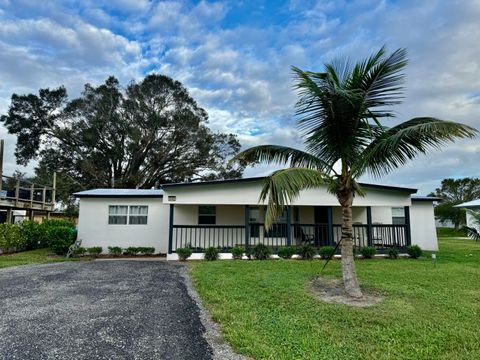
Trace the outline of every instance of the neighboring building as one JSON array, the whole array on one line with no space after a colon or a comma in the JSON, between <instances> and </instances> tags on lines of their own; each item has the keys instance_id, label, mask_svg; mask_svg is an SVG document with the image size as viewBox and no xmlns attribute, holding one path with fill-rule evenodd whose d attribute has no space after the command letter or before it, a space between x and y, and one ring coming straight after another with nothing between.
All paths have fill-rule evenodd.
<instances>
[{"instance_id":1,"label":"neighboring building","mask_svg":"<svg viewBox=\"0 0 480 360\"><path fill-rule=\"evenodd\" d=\"M272 228L266 231L263 224L265 205L258 202L264 177L163 185L161 190L117 189L99 189L84 191L75 194L80 200L79 237L83 242L82 246L102 246L106 252L107 246L152 246L159 252L169 254L168 258L175 259L175 249L189 246L199 253L209 246L216 246L226 252L234 246L250 246L260 243L276 248L289 245L311 244L317 247L335 244L341 238L341 209L335 196L327 192L326 188L305 190ZM411 244L417 244L426 250L438 250L433 209L433 202L438 198L411 196L418 190L409 188L367 184L361 184L366 196L355 198L353 206L354 238L356 247L375 246L381 252L393 247L402 249Z\"/></svg>"},{"instance_id":2,"label":"neighboring building","mask_svg":"<svg viewBox=\"0 0 480 360\"><path fill-rule=\"evenodd\" d=\"M479 212L480 210L480 199L476 199L478 200L475 200L456 205L455 206L455 207L467 209L477 212ZM467 211L466 214L466 224L468 227L472 227L476 228L480 231L480 224L477 223L472 215Z\"/></svg>"}]
</instances>

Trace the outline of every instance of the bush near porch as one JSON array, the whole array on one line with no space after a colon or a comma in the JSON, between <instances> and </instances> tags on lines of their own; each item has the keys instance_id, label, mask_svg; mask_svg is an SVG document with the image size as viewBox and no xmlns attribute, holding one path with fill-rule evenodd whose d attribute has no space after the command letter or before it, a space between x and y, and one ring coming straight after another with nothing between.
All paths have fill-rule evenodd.
<instances>
[{"instance_id":1,"label":"bush near porch","mask_svg":"<svg viewBox=\"0 0 480 360\"><path fill-rule=\"evenodd\" d=\"M189 264L194 284L214 319L221 324L226 340L238 351L254 358L297 359L327 358L348 359L467 359L480 358L479 324L480 312L480 245L468 240L442 238L437 263L433 264L428 252L419 259L400 259L396 261L381 259L357 262L358 273L363 287L381 292L386 298L383 302L370 308L357 308L320 302L308 290L309 281L320 274L324 261L303 262L291 260L248 262L193 262ZM341 276L339 261L332 261L321 276Z\"/></svg>"}]
</instances>

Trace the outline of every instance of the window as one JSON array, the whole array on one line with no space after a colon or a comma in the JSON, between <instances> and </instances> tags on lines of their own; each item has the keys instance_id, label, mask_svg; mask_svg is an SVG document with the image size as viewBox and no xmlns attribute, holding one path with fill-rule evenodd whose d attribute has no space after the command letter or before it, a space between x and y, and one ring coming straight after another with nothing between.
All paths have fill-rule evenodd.
<instances>
[{"instance_id":1,"label":"window","mask_svg":"<svg viewBox=\"0 0 480 360\"><path fill-rule=\"evenodd\" d=\"M402 207L393 207L392 210L392 224L397 225L405 225L405 209Z\"/></svg>"},{"instance_id":2,"label":"window","mask_svg":"<svg viewBox=\"0 0 480 360\"><path fill-rule=\"evenodd\" d=\"M127 224L128 206L114 205L110 205L109 208L109 214L108 223L111 224Z\"/></svg>"},{"instance_id":3,"label":"window","mask_svg":"<svg viewBox=\"0 0 480 360\"><path fill-rule=\"evenodd\" d=\"M208 225L213 224L211 225L216 224L216 207L214 206L210 206L202 205L204 206L199 206L198 211L198 224L204 224Z\"/></svg>"},{"instance_id":4,"label":"window","mask_svg":"<svg viewBox=\"0 0 480 360\"><path fill-rule=\"evenodd\" d=\"M109 205L109 213L108 224L117 225L127 225L127 217L128 219L128 224L134 225L137 224L143 225L147 224L148 212L148 206L140 205L129 206L123 205Z\"/></svg>"},{"instance_id":5,"label":"window","mask_svg":"<svg viewBox=\"0 0 480 360\"><path fill-rule=\"evenodd\" d=\"M147 224L148 212L148 206L142 206L136 205L138 206L130 206L129 219L129 224L134 224L134 225L138 224L143 225Z\"/></svg>"}]
</instances>

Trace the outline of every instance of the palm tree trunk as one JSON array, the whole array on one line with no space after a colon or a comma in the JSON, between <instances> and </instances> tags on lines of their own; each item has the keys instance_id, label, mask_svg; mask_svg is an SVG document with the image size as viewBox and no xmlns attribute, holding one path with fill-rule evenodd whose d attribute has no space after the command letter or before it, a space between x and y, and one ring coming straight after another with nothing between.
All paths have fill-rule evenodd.
<instances>
[{"instance_id":1,"label":"palm tree trunk","mask_svg":"<svg viewBox=\"0 0 480 360\"><path fill-rule=\"evenodd\" d=\"M342 233L341 242L341 257L342 271L345 289L346 292L350 297L361 298L363 295L361 291L357 277L353 249L353 236L352 213L353 193L349 191L347 193L343 193L338 197L342 208L342 224L341 229Z\"/></svg>"}]
</instances>

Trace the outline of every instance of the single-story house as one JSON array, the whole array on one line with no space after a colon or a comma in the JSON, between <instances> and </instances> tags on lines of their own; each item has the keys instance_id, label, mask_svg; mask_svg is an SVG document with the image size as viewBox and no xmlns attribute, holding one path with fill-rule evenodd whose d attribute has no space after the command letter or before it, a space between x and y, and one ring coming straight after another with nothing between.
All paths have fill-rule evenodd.
<instances>
[{"instance_id":1,"label":"single-story house","mask_svg":"<svg viewBox=\"0 0 480 360\"><path fill-rule=\"evenodd\" d=\"M480 199L476 199L478 200L475 200L459 204L454 206L459 208L468 209L476 212L480 212ZM466 225L469 227L478 228L476 229L480 230L480 225L476 222L474 217L467 210L466 215Z\"/></svg>"},{"instance_id":2,"label":"single-story house","mask_svg":"<svg viewBox=\"0 0 480 360\"><path fill-rule=\"evenodd\" d=\"M318 247L329 245L334 246L341 237L341 209L335 196L327 192L326 188L303 190L300 195L271 229L266 230L264 226L265 204L258 202L264 178L251 178L198 182L165 184L159 189L96 189L79 192L74 195L80 199L78 234L83 246L102 246L106 252L108 246L144 246L155 247L156 252L167 253L167 259L176 259L175 249L188 246L196 253L201 253L209 246L216 246L226 253L234 246L249 247L262 242L276 250L282 246L308 244ZM401 250L412 244L417 244L424 250L438 250L433 209L433 203L437 198L416 196L417 189L363 183L364 196L355 198L353 205L354 239L356 247L374 246L381 252L395 246Z\"/></svg>"}]
</instances>

